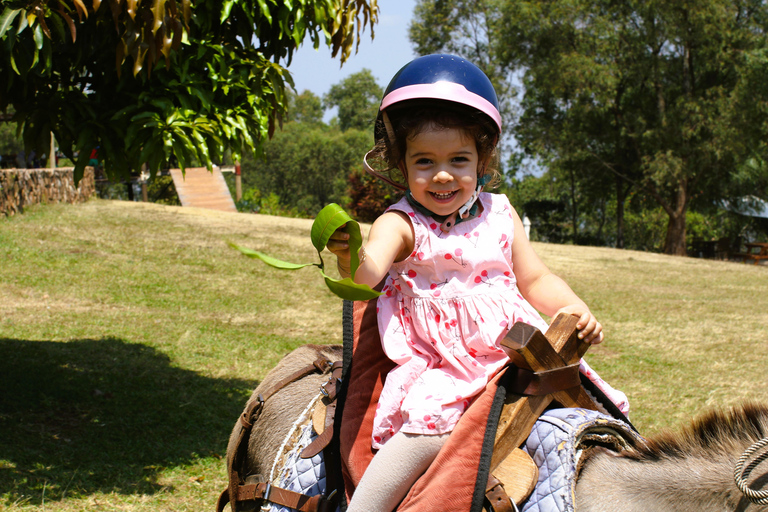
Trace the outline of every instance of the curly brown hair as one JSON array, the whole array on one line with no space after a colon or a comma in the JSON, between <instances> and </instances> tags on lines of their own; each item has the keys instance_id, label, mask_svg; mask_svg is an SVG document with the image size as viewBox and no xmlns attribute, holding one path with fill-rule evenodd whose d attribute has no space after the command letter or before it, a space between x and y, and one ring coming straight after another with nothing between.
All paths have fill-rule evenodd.
<instances>
[{"instance_id":1,"label":"curly brown hair","mask_svg":"<svg viewBox=\"0 0 768 512\"><path fill-rule=\"evenodd\" d=\"M486 186L491 187L497 184L500 178L500 174L497 168L497 154L496 150L499 138L498 130L493 122L488 116L477 110L453 103L439 100L414 100L402 102L395 107L388 108L386 112L393 134L389 134L382 115L378 120L375 128L376 144L374 148L368 155L371 160L379 163L377 173L387 173L393 181L403 183L406 179L404 173L404 157L406 153L407 141L426 130L433 129L458 129L475 141L479 163L484 166L479 170L479 176L490 175L491 179Z\"/></svg>"}]
</instances>

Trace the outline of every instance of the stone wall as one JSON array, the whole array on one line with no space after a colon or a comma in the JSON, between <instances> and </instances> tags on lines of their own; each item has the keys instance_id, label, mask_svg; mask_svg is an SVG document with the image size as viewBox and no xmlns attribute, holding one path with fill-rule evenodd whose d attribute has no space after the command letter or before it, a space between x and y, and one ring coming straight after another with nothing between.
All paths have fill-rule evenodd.
<instances>
[{"instance_id":1,"label":"stone wall","mask_svg":"<svg viewBox=\"0 0 768 512\"><path fill-rule=\"evenodd\" d=\"M24 207L32 204L65 202L70 203L84 202L95 194L95 185L93 168L87 166L78 187L74 187L74 167L50 169L0 169L0 213L8 216L23 212Z\"/></svg>"}]
</instances>

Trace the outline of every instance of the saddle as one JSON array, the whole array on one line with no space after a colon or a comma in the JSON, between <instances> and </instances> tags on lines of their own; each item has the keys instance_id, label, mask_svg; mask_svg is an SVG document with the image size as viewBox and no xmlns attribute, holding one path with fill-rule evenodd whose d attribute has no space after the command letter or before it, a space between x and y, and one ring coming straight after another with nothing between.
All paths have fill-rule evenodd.
<instances>
[{"instance_id":1,"label":"saddle","mask_svg":"<svg viewBox=\"0 0 768 512\"><path fill-rule=\"evenodd\" d=\"M332 363L319 360L285 379L251 403L239 420L243 426L237 446L228 463L229 483L217 502L217 511L221 512L229 501L233 512L252 510L266 501L303 512L329 512L345 506L375 453L370 442L375 408L387 374L396 365L383 354L379 337L375 301L344 303L344 361ZM538 468L529 455L520 449L540 415L549 407L576 407L598 411L628 423L627 419L601 391L579 373L579 361L590 346L576 336L576 316L558 315L545 335L529 324L516 323L502 342L511 362L495 376L467 410L426 473L419 478L396 510L400 512L419 512L433 508L445 511L447 502L452 510L499 512L514 511L533 491L538 475ZM323 386L323 397L313 411L311 421L317 436L301 453L301 458L311 458L321 453L324 460L326 480L325 492L313 496L278 488L252 475L243 474L249 430L257 418L263 404L278 388L314 372L329 373L329 378Z\"/></svg>"}]
</instances>

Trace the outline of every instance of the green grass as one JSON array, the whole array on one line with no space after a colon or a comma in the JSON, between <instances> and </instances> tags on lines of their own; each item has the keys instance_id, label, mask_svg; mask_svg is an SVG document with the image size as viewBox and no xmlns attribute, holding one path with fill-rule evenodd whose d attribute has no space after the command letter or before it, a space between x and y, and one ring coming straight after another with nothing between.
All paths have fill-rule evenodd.
<instances>
[{"instance_id":1,"label":"green grass","mask_svg":"<svg viewBox=\"0 0 768 512\"><path fill-rule=\"evenodd\" d=\"M313 268L291 273L273 270L226 247L227 240L292 261L318 261L308 237L311 221L244 214L230 214L148 204L94 200L82 205L49 205L28 208L25 214L0 220L0 509L75 511L88 510L212 510L218 492L225 486L225 449L229 433L253 387L286 352L305 343L338 343L341 338L341 302L329 293ZM735 404L746 399L768 401L768 383L765 327L768 323L768 267L598 248L534 244L541 257L588 302L606 328L606 342L591 349L587 357L604 378L629 394L634 424L646 435L683 424L705 408Z\"/></svg>"}]
</instances>

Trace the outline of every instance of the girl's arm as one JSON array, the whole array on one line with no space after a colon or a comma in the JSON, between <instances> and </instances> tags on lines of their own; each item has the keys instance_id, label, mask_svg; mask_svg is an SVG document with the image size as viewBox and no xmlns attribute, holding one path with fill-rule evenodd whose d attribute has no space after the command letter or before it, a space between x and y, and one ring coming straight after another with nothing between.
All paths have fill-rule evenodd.
<instances>
[{"instance_id":1,"label":"girl's arm","mask_svg":"<svg viewBox=\"0 0 768 512\"><path fill-rule=\"evenodd\" d=\"M515 233L512 246L512 257L513 269L520 292L533 307L548 316L553 318L559 313L567 313L580 317L576 328L580 330L579 337L591 343L599 343L603 341L602 327L585 303L576 295L564 280L552 273L536 254L527 238L523 235L525 230L519 217L513 207L512 211Z\"/></svg>"},{"instance_id":2,"label":"girl's arm","mask_svg":"<svg viewBox=\"0 0 768 512\"><path fill-rule=\"evenodd\" d=\"M370 230L368 240L359 254L361 262L354 279L357 284L366 284L373 288L381 281L395 261L401 261L412 253L414 242L414 235L412 225L405 215L399 212L393 211L384 213L373 224ZM338 229L331 237L327 245L328 249L337 256L337 264L341 277L350 277L350 251L348 241L349 235Z\"/></svg>"}]
</instances>

